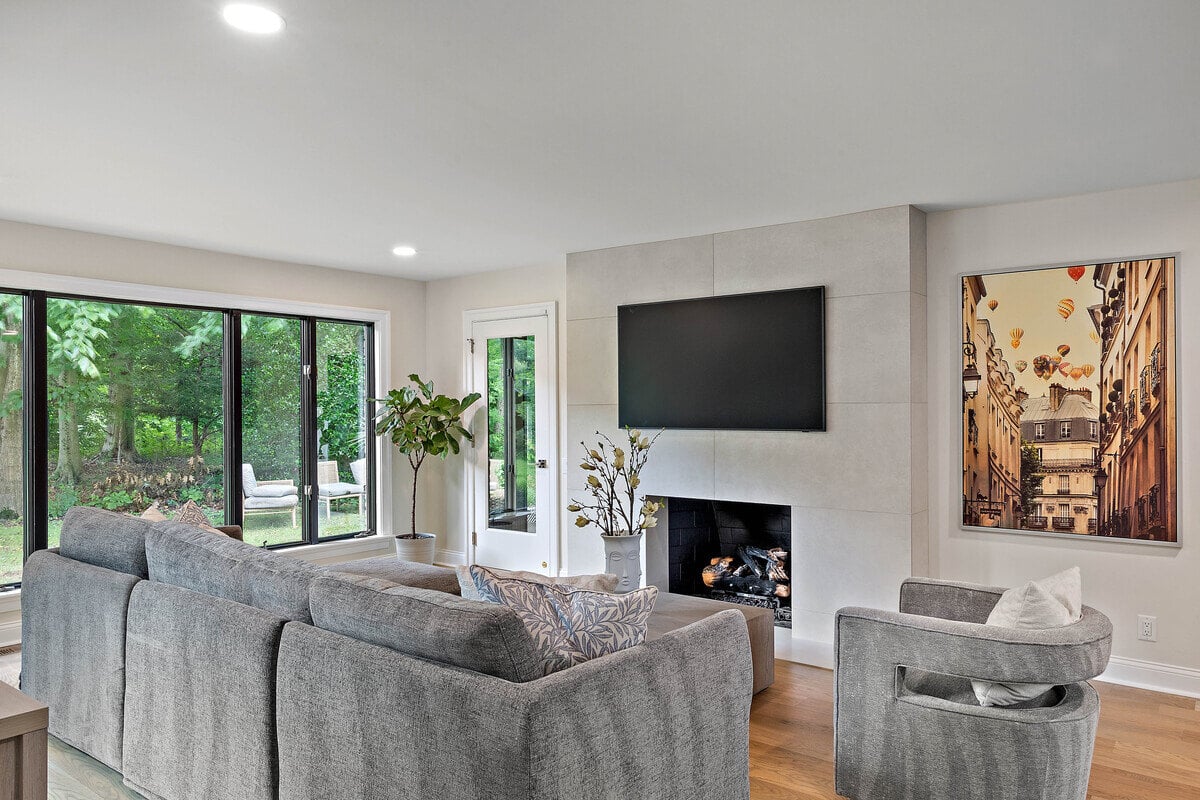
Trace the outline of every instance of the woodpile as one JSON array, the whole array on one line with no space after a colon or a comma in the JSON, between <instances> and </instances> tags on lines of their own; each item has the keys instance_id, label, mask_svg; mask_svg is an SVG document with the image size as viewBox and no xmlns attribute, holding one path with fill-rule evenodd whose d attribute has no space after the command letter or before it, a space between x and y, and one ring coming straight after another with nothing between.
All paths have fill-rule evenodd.
<instances>
[{"instance_id":1,"label":"woodpile","mask_svg":"<svg viewBox=\"0 0 1200 800\"><path fill-rule=\"evenodd\" d=\"M702 569L702 579L705 585L712 589L783 598L790 597L790 581L785 565L789 553L779 547L768 549L750 546L738 547L736 557L718 557L711 559L710 564Z\"/></svg>"}]
</instances>

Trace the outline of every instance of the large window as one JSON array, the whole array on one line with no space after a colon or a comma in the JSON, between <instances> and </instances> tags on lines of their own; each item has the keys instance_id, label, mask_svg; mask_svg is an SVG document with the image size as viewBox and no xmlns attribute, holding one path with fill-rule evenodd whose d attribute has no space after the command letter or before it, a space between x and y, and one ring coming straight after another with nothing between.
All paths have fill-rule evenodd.
<instances>
[{"instance_id":1,"label":"large window","mask_svg":"<svg viewBox=\"0 0 1200 800\"><path fill-rule=\"evenodd\" d=\"M374 532L374 451L371 396L374 332L372 323L247 313L230 310L137 303L115 299L48 296L40 292L6 292L0 300L0 587L19 584L23 559L34 550L57 545L63 516L71 506L88 505L136 515L155 505L169 517L188 501L196 502L214 524L242 524L246 542L277 548Z\"/></svg>"}]
</instances>

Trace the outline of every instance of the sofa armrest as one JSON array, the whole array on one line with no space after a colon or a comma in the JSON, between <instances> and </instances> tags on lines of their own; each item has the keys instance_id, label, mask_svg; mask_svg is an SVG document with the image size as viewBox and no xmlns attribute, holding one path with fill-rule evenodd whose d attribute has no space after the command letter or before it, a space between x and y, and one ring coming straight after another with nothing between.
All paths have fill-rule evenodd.
<instances>
[{"instance_id":1,"label":"sofa armrest","mask_svg":"<svg viewBox=\"0 0 1200 800\"><path fill-rule=\"evenodd\" d=\"M1082 620L1066 627L1044 630L1024 630L865 608L844 608L837 612L835 628L835 654L839 670L846 661L890 671L901 665L937 673L998 682L1066 684L1089 679L1103 672L1107 665L1111 643L1111 623L1104 615L1085 605Z\"/></svg>"},{"instance_id":2,"label":"sofa armrest","mask_svg":"<svg viewBox=\"0 0 1200 800\"><path fill-rule=\"evenodd\" d=\"M1003 588L919 577L906 579L901 585L899 610L904 613L981 624L985 623L991 611L1005 590Z\"/></svg>"},{"instance_id":3,"label":"sofa armrest","mask_svg":"<svg viewBox=\"0 0 1200 800\"><path fill-rule=\"evenodd\" d=\"M533 682L529 725L533 763L533 797L556 798L594 797L639 798L707 797L742 800L749 797L748 751L750 710L753 688L753 670L747 625L739 611L727 610L666 634L652 642L575 666Z\"/></svg>"}]
</instances>

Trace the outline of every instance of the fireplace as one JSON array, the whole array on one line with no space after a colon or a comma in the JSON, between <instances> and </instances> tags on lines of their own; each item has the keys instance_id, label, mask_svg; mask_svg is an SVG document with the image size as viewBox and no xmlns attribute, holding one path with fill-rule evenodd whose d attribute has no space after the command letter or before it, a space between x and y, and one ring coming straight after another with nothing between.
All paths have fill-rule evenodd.
<instances>
[{"instance_id":1,"label":"fireplace","mask_svg":"<svg viewBox=\"0 0 1200 800\"><path fill-rule=\"evenodd\" d=\"M777 627L791 628L791 506L670 497L666 499L667 545L667 581L671 592L772 609Z\"/></svg>"}]
</instances>

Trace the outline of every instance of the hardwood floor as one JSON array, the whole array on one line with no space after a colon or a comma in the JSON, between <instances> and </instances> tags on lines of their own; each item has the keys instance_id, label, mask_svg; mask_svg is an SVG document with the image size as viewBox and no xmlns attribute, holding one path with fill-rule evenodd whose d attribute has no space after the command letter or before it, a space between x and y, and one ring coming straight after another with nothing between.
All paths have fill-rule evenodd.
<instances>
[{"instance_id":1,"label":"hardwood floor","mask_svg":"<svg viewBox=\"0 0 1200 800\"><path fill-rule=\"evenodd\" d=\"M1103 703L1088 797L1094 800L1200 800L1200 701L1096 682ZM751 770L752 800L835 800L833 781L833 672L777 660L775 685L755 698L751 716ZM122 786L120 776L78 751L50 737L49 800L125 800L141 797ZM20 654L0 654L0 671L14 678Z\"/></svg>"},{"instance_id":2,"label":"hardwood floor","mask_svg":"<svg viewBox=\"0 0 1200 800\"><path fill-rule=\"evenodd\" d=\"M1200 800L1200 701L1094 681L1102 703L1088 796L1092 800ZM776 684L755 698L751 716L751 783L753 800L836 800L833 788L833 672L783 661L776 661Z\"/></svg>"}]
</instances>

